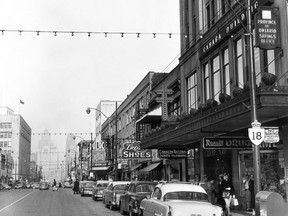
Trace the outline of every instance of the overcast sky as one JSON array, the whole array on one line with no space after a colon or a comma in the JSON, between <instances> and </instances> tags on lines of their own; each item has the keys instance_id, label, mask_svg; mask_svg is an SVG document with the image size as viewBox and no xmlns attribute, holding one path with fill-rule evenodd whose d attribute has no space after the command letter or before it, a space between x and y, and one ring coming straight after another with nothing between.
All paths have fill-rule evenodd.
<instances>
[{"instance_id":1,"label":"overcast sky","mask_svg":"<svg viewBox=\"0 0 288 216\"><path fill-rule=\"evenodd\" d=\"M96 107L100 100L117 100L123 101L149 71L163 72L168 65L173 62L165 71L171 71L178 61L180 50L180 37L174 33L179 33L179 0L8 0L0 0L0 65L1 105L10 107L16 113L20 113L32 129L32 133L42 133L46 128L52 133L58 133L51 137L59 148L64 150L66 136L59 133L73 133L77 134L94 132L95 119L95 112L87 115L85 111L87 107ZM37 146L40 135L32 135L33 150ZM62 33L59 31L75 32L73 37L70 33ZM88 38L88 32L98 32ZM25 104L19 107L20 98ZM90 136L84 135L82 137L89 140ZM136 32L141 33L139 39L137 36ZM35 32L40 30L39 37ZM103 33L108 31L107 38ZM119 32L124 32L123 38ZM17 31L23 30L22 35ZM33 30L29 34L26 30ZM171 39L168 33L172 33ZM55 37L53 31L57 32ZM156 33L155 38L152 33Z\"/></svg>"}]
</instances>

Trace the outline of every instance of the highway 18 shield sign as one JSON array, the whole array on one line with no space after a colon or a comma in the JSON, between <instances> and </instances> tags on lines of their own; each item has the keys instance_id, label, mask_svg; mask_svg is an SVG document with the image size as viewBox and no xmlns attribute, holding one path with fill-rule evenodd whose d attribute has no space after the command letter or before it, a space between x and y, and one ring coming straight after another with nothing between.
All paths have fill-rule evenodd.
<instances>
[{"instance_id":1,"label":"highway 18 shield sign","mask_svg":"<svg viewBox=\"0 0 288 216\"><path fill-rule=\"evenodd\" d=\"M248 134L250 139L252 143L256 145L260 145L264 140L264 136L265 132L264 128L259 127L262 125L258 122L256 121L252 123L252 128L248 128Z\"/></svg>"}]
</instances>

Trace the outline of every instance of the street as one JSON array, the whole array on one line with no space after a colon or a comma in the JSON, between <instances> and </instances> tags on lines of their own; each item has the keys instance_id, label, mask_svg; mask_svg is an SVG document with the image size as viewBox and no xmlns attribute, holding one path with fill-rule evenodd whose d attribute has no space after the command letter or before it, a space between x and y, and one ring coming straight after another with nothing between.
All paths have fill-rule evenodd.
<instances>
[{"instance_id":1,"label":"street","mask_svg":"<svg viewBox=\"0 0 288 216\"><path fill-rule=\"evenodd\" d=\"M62 189L58 191L53 192L51 188L49 190L27 189L15 189L4 191L0 191L0 216L48 216L89 216L93 215L100 216L117 216L121 215L118 210L112 211L105 207L101 201L94 202L89 196L85 197L81 197L80 195L74 195L71 189Z\"/></svg>"}]
</instances>

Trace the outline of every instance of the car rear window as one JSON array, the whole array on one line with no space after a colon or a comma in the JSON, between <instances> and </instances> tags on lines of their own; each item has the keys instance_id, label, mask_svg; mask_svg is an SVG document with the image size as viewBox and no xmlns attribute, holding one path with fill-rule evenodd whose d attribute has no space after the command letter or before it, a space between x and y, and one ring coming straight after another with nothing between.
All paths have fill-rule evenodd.
<instances>
[{"instance_id":1,"label":"car rear window","mask_svg":"<svg viewBox=\"0 0 288 216\"><path fill-rule=\"evenodd\" d=\"M145 184L141 185L137 185L136 188L136 192L140 193L141 192L153 192L154 189L156 185L154 184Z\"/></svg>"},{"instance_id":2,"label":"car rear window","mask_svg":"<svg viewBox=\"0 0 288 216\"><path fill-rule=\"evenodd\" d=\"M208 197L207 194L199 192L183 191L179 191L175 192L170 192L164 195L164 201L171 200L177 200L200 201L208 201Z\"/></svg>"}]
</instances>

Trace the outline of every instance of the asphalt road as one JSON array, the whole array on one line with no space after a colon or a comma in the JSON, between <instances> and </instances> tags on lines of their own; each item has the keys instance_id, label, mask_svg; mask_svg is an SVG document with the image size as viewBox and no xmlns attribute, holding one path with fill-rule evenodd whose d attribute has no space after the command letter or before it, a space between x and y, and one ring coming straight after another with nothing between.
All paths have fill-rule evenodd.
<instances>
[{"instance_id":1,"label":"asphalt road","mask_svg":"<svg viewBox=\"0 0 288 216\"><path fill-rule=\"evenodd\" d=\"M0 191L0 216L67 216L108 216L119 216L121 215L118 210L112 211L105 207L102 201L94 201L89 197L82 197L79 195L73 195L72 189L62 189L58 191L54 192L50 189L51 190L26 189L13 189L9 191Z\"/></svg>"}]
</instances>

